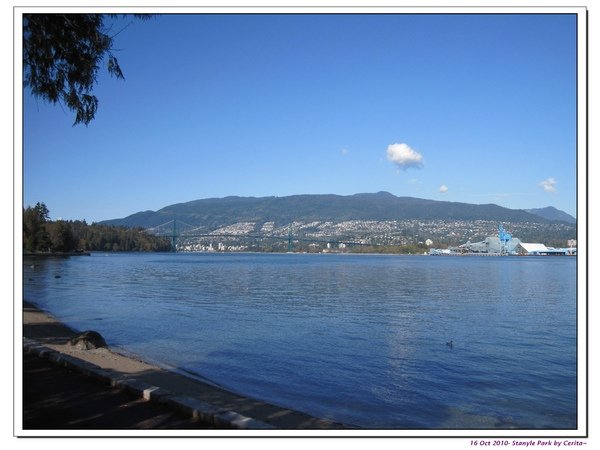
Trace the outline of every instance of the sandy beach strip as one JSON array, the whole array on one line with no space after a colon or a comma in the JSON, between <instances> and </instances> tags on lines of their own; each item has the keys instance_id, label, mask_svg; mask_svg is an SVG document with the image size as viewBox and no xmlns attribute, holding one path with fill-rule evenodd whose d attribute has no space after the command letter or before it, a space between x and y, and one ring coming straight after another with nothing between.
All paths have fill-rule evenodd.
<instances>
[{"instance_id":1,"label":"sandy beach strip","mask_svg":"<svg viewBox=\"0 0 600 450\"><path fill-rule=\"evenodd\" d=\"M351 428L338 423L235 394L176 372L164 369L135 358L121 354L108 348L82 350L70 344L69 340L84 330L73 330L30 302L25 301L23 305L23 326L24 350L50 359L57 363L80 371L85 375L108 381L110 385L129 390L151 401L163 403L212 423L217 427L266 430L273 429L288 430L311 429L346 429Z\"/></svg>"}]
</instances>

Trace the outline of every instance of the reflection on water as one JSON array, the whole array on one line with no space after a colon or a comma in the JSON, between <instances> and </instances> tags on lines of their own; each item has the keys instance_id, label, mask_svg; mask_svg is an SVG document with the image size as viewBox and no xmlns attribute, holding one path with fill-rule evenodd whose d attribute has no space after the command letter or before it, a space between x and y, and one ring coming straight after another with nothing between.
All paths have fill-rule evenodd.
<instances>
[{"instance_id":1,"label":"reflection on water","mask_svg":"<svg viewBox=\"0 0 600 450\"><path fill-rule=\"evenodd\" d=\"M369 428L538 428L567 429L576 427L576 267L574 258L521 258L373 256L358 255L176 254L119 254L94 256L24 264L25 296L75 328L100 330L110 344L150 359L201 375L235 391L320 416Z\"/></svg>"}]
</instances>

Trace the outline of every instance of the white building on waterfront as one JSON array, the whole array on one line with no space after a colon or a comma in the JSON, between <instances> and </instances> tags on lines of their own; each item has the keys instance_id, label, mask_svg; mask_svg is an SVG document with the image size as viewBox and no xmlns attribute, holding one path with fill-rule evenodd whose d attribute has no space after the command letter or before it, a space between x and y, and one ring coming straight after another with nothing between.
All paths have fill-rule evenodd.
<instances>
[{"instance_id":1,"label":"white building on waterfront","mask_svg":"<svg viewBox=\"0 0 600 450\"><path fill-rule=\"evenodd\" d=\"M479 242L471 243L470 241L458 247L459 251L470 253L489 253L487 254L496 253L516 253L516 249L522 242L517 238L513 238L506 242L504 249L502 247L502 243L499 237L495 236L490 236Z\"/></svg>"},{"instance_id":2,"label":"white building on waterfront","mask_svg":"<svg viewBox=\"0 0 600 450\"><path fill-rule=\"evenodd\" d=\"M535 243L520 243L517 249L517 253L521 255L534 255L532 256L541 255L545 256L554 255L576 255L577 253L576 248L560 248L548 247L543 244Z\"/></svg>"}]
</instances>

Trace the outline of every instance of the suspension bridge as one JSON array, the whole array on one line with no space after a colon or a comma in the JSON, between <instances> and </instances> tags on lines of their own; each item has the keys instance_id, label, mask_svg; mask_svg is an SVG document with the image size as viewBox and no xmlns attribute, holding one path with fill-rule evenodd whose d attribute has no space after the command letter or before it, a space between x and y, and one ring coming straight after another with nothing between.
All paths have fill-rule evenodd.
<instances>
[{"instance_id":1,"label":"suspension bridge","mask_svg":"<svg viewBox=\"0 0 600 450\"><path fill-rule=\"evenodd\" d=\"M224 233L216 231L209 232L203 227L197 227L175 219L159 225L144 229L145 232L155 236L169 238L171 242L171 250L176 252L180 242L189 239L199 239L204 238L211 239L226 238L239 239L252 239L262 241L266 240L287 242L287 251L292 253L294 243L300 242L337 245L342 244L349 246L372 246L376 244L335 239L320 239L298 236L293 236L291 224L288 228L287 234L249 233L240 232L234 233Z\"/></svg>"}]
</instances>

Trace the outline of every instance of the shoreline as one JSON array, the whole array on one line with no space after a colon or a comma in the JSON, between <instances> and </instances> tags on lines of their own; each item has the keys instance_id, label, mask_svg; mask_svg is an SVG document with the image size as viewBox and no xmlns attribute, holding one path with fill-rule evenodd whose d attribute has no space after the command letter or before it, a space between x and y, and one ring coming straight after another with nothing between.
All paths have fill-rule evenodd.
<instances>
[{"instance_id":1,"label":"shoreline","mask_svg":"<svg viewBox=\"0 0 600 450\"><path fill-rule=\"evenodd\" d=\"M23 258L65 258L73 256L91 256L91 252L85 251L75 251L71 252L23 252Z\"/></svg>"},{"instance_id":2,"label":"shoreline","mask_svg":"<svg viewBox=\"0 0 600 450\"><path fill-rule=\"evenodd\" d=\"M23 301L23 348L25 352L32 353L73 369L87 376L107 382L114 387L119 387L132 392L148 400L168 405L193 417L198 417L222 429L283 430L316 429L333 429L342 430L355 428L340 423L311 416L307 414L239 395L208 383L185 375L176 369L170 370L144 361L134 356L122 354L109 348L102 348L83 350L69 344L69 340L79 333L57 320L49 313L40 309L30 301Z\"/></svg>"}]
</instances>

